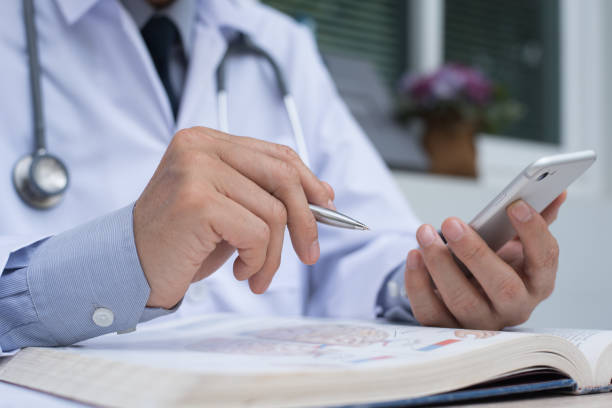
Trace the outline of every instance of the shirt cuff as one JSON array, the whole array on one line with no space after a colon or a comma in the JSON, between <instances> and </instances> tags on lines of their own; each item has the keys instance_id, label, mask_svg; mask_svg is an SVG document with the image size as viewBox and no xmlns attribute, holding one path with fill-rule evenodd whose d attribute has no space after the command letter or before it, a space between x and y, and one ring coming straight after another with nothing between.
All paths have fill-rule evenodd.
<instances>
[{"instance_id":1,"label":"shirt cuff","mask_svg":"<svg viewBox=\"0 0 612 408\"><path fill-rule=\"evenodd\" d=\"M150 291L148 283L140 265L134 241L133 226L133 205L124 208L86 224L39 242L14 253L0 279L0 347L5 351L27 346L43 346L66 345L111 332L126 332L134 329L137 323L174 312L176 307L171 310L145 307Z\"/></svg>"},{"instance_id":2,"label":"shirt cuff","mask_svg":"<svg viewBox=\"0 0 612 408\"><path fill-rule=\"evenodd\" d=\"M405 266L405 262L403 262L387 276L378 294L377 303L378 316L394 322L399 322L419 325L412 312L409 300L406 295L404 274Z\"/></svg>"}]
</instances>

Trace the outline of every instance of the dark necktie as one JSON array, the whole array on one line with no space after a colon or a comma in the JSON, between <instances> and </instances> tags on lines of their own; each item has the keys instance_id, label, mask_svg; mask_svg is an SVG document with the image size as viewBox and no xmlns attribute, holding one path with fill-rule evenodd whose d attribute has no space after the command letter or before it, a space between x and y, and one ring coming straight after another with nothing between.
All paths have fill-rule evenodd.
<instances>
[{"instance_id":1,"label":"dark necktie","mask_svg":"<svg viewBox=\"0 0 612 408\"><path fill-rule=\"evenodd\" d=\"M179 33L176 26L168 17L159 15L154 15L146 24L141 31L144 40L150 53L158 74L165 89L175 118L177 114L179 104L179 100L177 95L171 84L169 67L173 48L176 44L182 45Z\"/></svg>"}]
</instances>

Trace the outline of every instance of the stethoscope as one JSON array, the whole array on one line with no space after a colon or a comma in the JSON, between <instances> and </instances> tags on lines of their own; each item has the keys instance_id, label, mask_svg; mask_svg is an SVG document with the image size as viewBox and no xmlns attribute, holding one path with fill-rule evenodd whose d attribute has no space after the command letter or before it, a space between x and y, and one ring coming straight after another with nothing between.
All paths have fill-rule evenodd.
<instances>
[{"instance_id":1,"label":"stethoscope","mask_svg":"<svg viewBox=\"0 0 612 408\"><path fill-rule=\"evenodd\" d=\"M55 206L60 202L69 184L69 174L67 168L60 158L48 153L46 145L45 125L40 82L41 72L38 53L36 30L34 20L34 6L32 0L23 0L24 22L26 33L29 72L33 111L35 143L33 152L24 156L18 160L13 169L13 183L20 198L29 206L39 209L47 209Z\"/></svg>"},{"instance_id":2,"label":"stethoscope","mask_svg":"<svg viewBox=\"0 0 612 408\"><path fill-rule=\"evenodd\" d=\"M47 151L42 99L40 82L41 74L38 52L33 0L23 0L30 83L32 98L35 140L34 151L19 159L13 168L13 183L18 194L24 203L36 209L48 209L57 205L62 199L69 185L69 172L62 160ZM257 45L244 33L239 33L229 42L228 47L216 70L218 117L219 130L227 133L229 129L225 69L229 57L234 54L259 56L269 63L273 70L277 86L281 94L296 144L297 152L305 164L309 167L309 160L301 124L294 100L288 88L279 66L269 54Z\"/></svg>"},{"instance_id":3,"label":"stethoscope","mask_svg":"<svg viewBox=\"0 0 612 408\"><path fill-rule=\"evenodd\" d=\"M303 132L300 120L294 99L289 90L282 72L280 68L271 55L253 42L250 37L243 33L239 32L236 36L229 44L227 49L216 70L218 117L219 130L228 134L229 128L228 122L227 93L225 71L226 64L230 56L235 54L240 55L250 54L256 56L258 56L267 61L272 68L277 86L283 100L284 105L290 124L293 136L296 143L297 152L300 157L306 166L310 168L310 163Z\"/></svg>"}]
</instances>

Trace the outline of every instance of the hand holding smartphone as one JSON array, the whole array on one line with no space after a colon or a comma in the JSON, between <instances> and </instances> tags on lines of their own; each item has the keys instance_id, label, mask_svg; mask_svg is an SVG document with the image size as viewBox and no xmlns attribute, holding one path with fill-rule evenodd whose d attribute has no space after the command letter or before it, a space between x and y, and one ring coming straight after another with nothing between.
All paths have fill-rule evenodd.
<instances>
[{"instance_id":1,"label":"hand holding smartphone","mask_svg":"<svg viewBox=\"0 0 612 408\"><path fill-rule=\"evenodd\" d=\"M586 171L596 161L596 155L593 150L583 151L544 157L530 164L487 205L479 212L469 224L495 252L516 235L515 231L506 213L506 208L515 201L521 199L529 204L538 212L542 211L574 181Z\"/></svg>"},{"instance_id":2,"label":"hand holding smartphone","mask_svg":"<svg viewBox=\"0 0 612 408\"><path fill-rule=\"evenodd\" d=\"M451 239L446 245L435 234L431 225L422 225L416 233L420 248L408 252L405 277L406 291L414 316L421 324L440 327L467 327L488 330L495 330L524 323L537 305L552 293L558 262L558 244L548 229L546 219L528 216L524 219L513 210L511 223L506 209L520 198L534 209L522 208L534 215L534 210L540 213L595 161L595 152L585 151L541 158L528 166L505 188L467 225L458 219L448 218L443 224L443 229ZM521 242L505 251L497 251L507 242L517 235L513 225L520 231ZM482 242L475 234L483 238Z\"/></svg>"}]
</instances>

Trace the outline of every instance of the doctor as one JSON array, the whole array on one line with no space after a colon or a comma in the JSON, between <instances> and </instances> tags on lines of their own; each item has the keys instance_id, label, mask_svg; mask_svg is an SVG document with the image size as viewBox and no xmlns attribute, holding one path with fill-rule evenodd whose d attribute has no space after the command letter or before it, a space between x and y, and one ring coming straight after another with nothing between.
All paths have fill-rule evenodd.
<instances>
[{"instance_id":1,"label":"doctor","mask_svg":"<svg viewBox=\"0 0 612 408\"><path fill-rule=\"evenodd\" d=\"M460 271L432 226L419 225L384 165L339 98L309 33L282 15L255 2L219 0L63 0L35 1L34 17L41 70L41 84L47 152L62 160L71 178L60 203L46 210L31 208L16 192L11 178L16 160L32 152L35 134L22 0L7 0L0 5L0 90L0 192L0 351L10 352L24 346L68 344L105 333L131 331L138 323L175 312L172 316L227 311L244 313L360 317L382 316L433 325L497 329L525 321L535 306L552 292L558 257L558 247L548 228L564 198L560 197L541 215L520 201L507 211L520 236L495 255L462 220L450 218L441 226L452 250L474 274L471 281ZM272 56L286 79L301 120L309 167L298 158L295 132L283 104L271 64L259 55L239 54L228 59L224 71L227 88L227 134L213 129L221 128L215 72L229 45L241 33ZM371 232L349 231L317 225L306 203L338 209L370 225Z\"/></svg>"}]
</instances>

